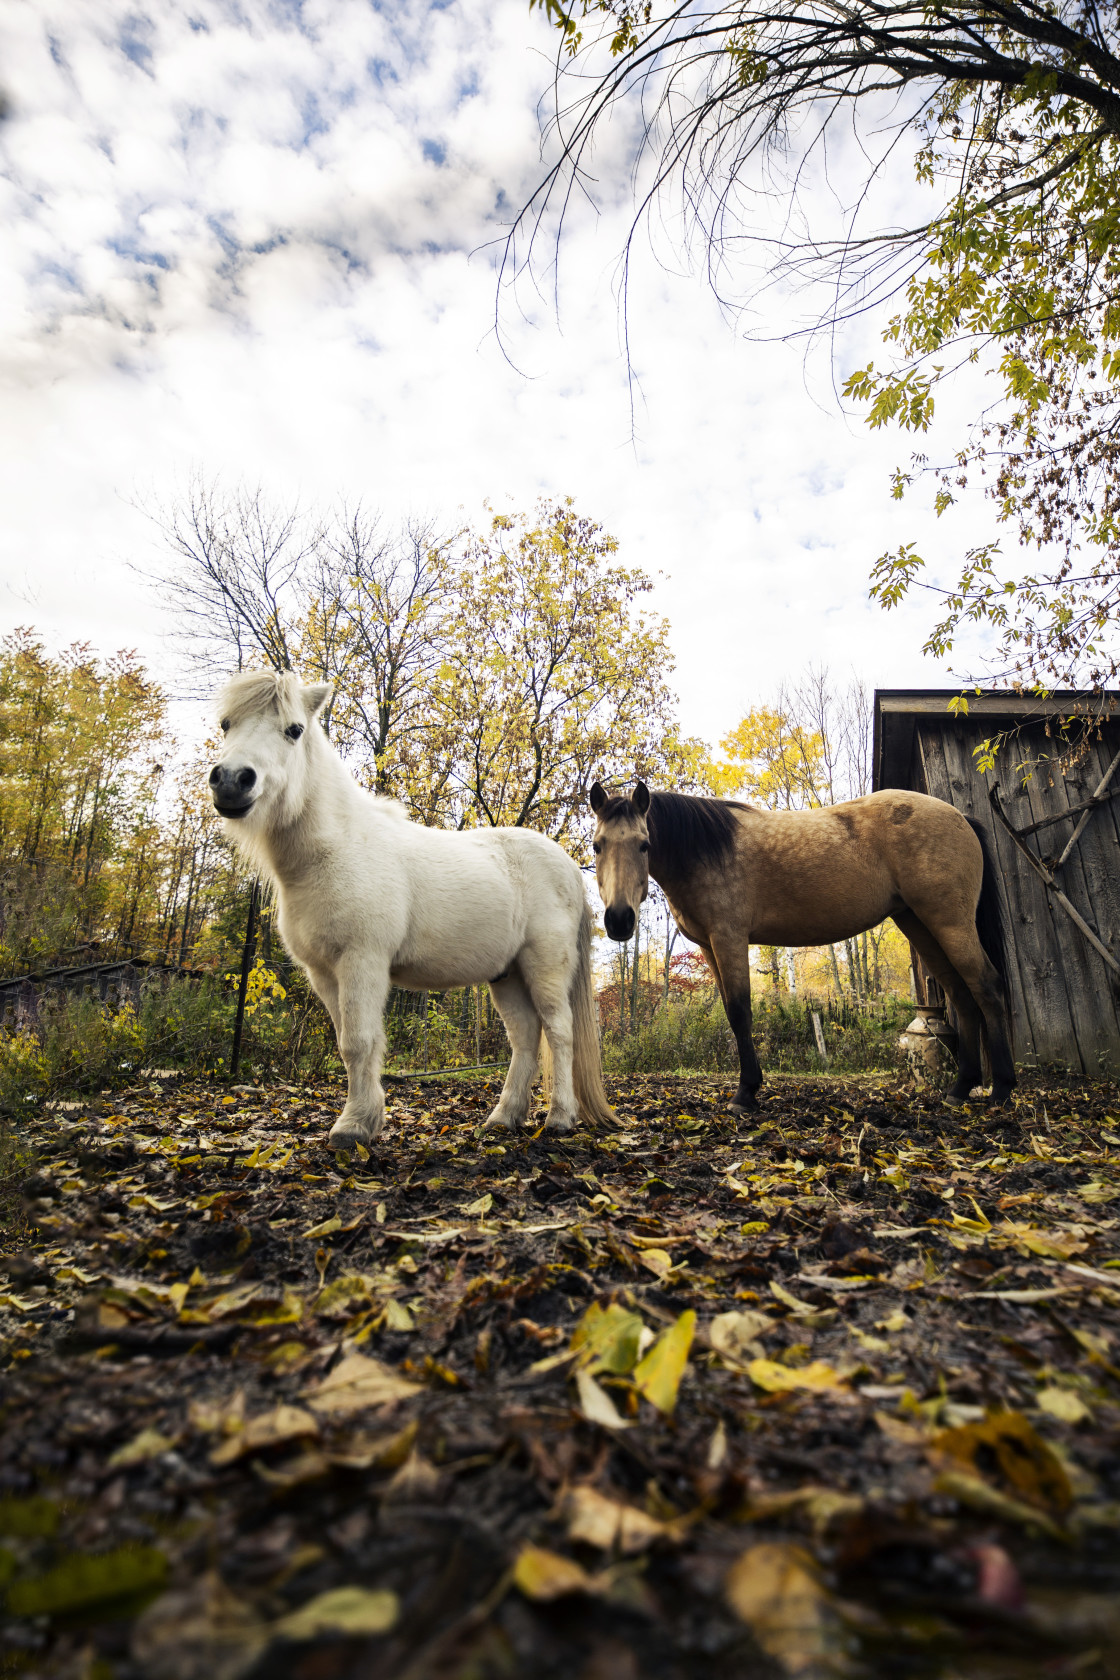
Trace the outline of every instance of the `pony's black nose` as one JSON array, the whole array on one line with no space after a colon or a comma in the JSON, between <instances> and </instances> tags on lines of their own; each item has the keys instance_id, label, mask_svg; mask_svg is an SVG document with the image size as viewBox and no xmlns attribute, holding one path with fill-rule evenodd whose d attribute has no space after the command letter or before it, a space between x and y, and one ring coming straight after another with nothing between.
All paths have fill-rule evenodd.
<instances>
[{"instance_id":1,"label":"pony's black nose","mask_svg":"<svg viewBox=\"0 0 1120 1680\"><path fill-rule=\"evenodd\" d=\"M209 776L209 783L212 788L217 788L225 784L240 793L246 793L254 786L256 779L255 771L249 767L244 767L234 774L221 765L214 765Z\"/></svg>"},{"instance_id":2,"label":"pony's black nose","mask_svg":"<svg viewBox=\"0 0 1120 1680\"><path fill-rule=\"evenodd\" d=\"M604 913L604 926L608 937L619 942L625 942L633 935L636 919L635 912L630 906L612 907L606 909Z\"/></svg>"}]
</instances>

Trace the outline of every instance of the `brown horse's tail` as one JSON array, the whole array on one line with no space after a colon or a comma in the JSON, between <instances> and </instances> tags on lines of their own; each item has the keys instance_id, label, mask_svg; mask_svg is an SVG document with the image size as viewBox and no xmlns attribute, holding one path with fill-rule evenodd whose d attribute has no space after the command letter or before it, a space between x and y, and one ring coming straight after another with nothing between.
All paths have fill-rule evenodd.
<instances>
[{"instance_id":1,"label":"brown horse's tail","mask_svg":"<svg viewBox=\"0 0 1120 1680\"><path fill-rule=\"evenodd\" d=\"M581 1119L591 1126L619 1124L607 1099L602 1076L597 1010L592 984L591 945L593 922L591 911L584 903L578 937L577 964L569 996L573 1021L573 1081Z\"/></svg>"},{"instance_id":2,"label":"brown horse's tail","mask_svg":"<svg viewBox=\"0 0 1120 1680\"><path fill-rule=\"evenodd\" d=\"M984 950L995 967L1005 990L1007 985L1005 927L998 877L994 866L987 834L980 824L972 819L967 819L980 844L983 858L982 885L976 913L977 933Z\"/></svg>"}]
</instances>

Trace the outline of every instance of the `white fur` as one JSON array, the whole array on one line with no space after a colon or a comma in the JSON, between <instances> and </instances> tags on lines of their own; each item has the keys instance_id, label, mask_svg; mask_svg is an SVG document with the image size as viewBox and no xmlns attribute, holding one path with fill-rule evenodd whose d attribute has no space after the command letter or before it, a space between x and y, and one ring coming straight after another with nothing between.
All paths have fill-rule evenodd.
<instances>
[{"instance_id":1,"label":"white fur","mask_svg":"<svg viewBox=\"0 0 1120 1680\"><path fill-rule=\"evenodd\" d=\"M401 805L360 790L315 720L331 696L327 686L303 687L295 676L254 673L235 677L221 695L221 716L228 722L224 751L211 778L255 771L252 807L240 819L223 818L228 836L275 886L280 935L331 1014L349 1081L348 1100L329 1137L338 1149L377 1137L385 1117L380 1074L385 1042L383 1016L390 985L425 991L489 982L513 1049L507 1079L486 1127L515 1129L527 1121L543 1026L552 1053L553 1079L547 1127L570 1132L580 1111L592 1121L608 1117L590 1000L589 921L580 870L555 842L525 829L437 830L411 823ZM302 722L305 731L296 742L285 737L285 727Z\"/></svg>"}]
</instances>

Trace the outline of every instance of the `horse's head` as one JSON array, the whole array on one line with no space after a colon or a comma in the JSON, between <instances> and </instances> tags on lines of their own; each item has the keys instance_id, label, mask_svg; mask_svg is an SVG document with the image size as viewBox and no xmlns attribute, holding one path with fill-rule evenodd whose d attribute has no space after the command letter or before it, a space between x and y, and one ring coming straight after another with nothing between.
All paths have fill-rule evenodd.
<instances>
[{"instance_id":1,"label":"horse's head","mask_svg":"<svg viewBox=\"0 0 1120 1680\"><path fill-rule=\"evenodd\" d=\"M647 898L649 886L649 836L646 819L650 804L649 789L640 780L635 786L632 797L610 797L599 783L595 782L590 791L590 804L596 819L593 847L598 888L605 907L604 924L607 936L620 942L628 940L633 934L640 905Z\"/></svg>"},{"instance_id":2,"label":"horse's head","mask_svg":"<svg viewBox=\"0 0 1120 1680\"><path fill-rule=\"evenodd\" d=\"M236 675L223 690L218 704L225 749L210 771L209 784L213 804L222 817L259 829L271 815L293 816L302 809L307 795L312 739L307 730L329 702L332 691L330 684L303 685L293 673L253 672Z\"/></svg>"}]
</instances>

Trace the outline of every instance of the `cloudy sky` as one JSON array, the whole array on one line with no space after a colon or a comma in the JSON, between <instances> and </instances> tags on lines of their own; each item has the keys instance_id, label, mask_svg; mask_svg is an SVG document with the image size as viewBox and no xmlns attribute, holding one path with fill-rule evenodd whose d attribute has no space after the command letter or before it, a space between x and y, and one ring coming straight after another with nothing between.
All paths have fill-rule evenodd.
<instances>
[{"instance_id":1,"label":"cloudy sky","mask_svg":"<svg viewBox=\"0 0 1120 1680\"><path fill-rule=\"evenodd\" d=\"M156 559L156 531L141 509L175 497L193 474L252 482L307 503L356 496L394 516L479 517L483 500L528 507L539 494L567 494L620 539L622 557L657 575L657 603L671 620L684 725L712 741L810 660L857 671L873 685L936 684L948 675L920 654L929 603L887 618L865 598L868 566L881 551L909 538L943 567L985 531L975 508L934 525L919 501L899 507L887 496L888 469L910 453L907 439L873 436L836 402L828 358L774 340L804 306L776 296L752 327L728 317L668 239L638 244L629 293L633 390L620 347L617 262L632 210L622 170L626 123L601 148L598 209L577 209L562 248L557 315L546 270L500 303L501 335L495 335L495 259L509 222L542 173L538 101L550 85L552 37L524 0L160 0L7 0L0 28L0 72L12 109L1 133L0 380L0 629L33 622L54 644L81 636L103 651L130 644L172 672L161 611L129 567ZM902 159L879 208L897 222L913 218L913 191ZM841 373L876 354L872 322L838 342ZM844 191L842 142L836 182L811 189L834 210Z\"/></svg>"}]
</instances>

